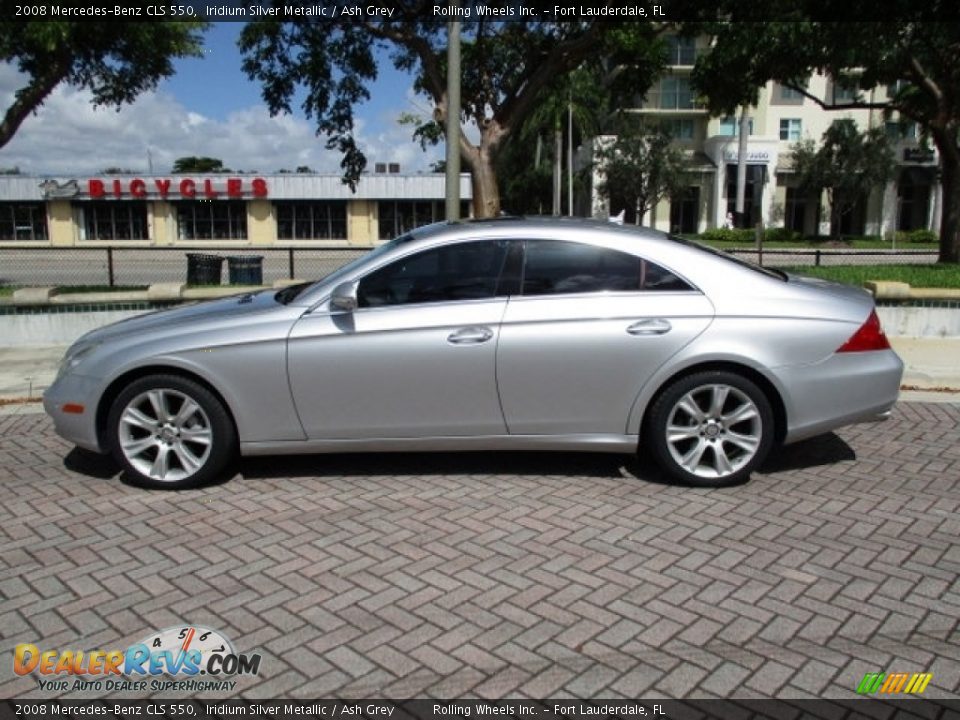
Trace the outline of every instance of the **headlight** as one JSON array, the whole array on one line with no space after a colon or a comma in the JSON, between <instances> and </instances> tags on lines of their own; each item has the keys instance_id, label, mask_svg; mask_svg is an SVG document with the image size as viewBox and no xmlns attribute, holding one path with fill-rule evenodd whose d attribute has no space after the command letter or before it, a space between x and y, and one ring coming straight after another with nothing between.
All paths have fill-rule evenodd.
<instances>
[{"instance_id":1,"label":"headlight","mask_svg":"<svg viewBox=\"0 0 960 720\"><path fill-rule=\"evenodd\" d=\"M77 344L68 349L64 357L60 363L57 376L58 379L64 375L70 372L78 366L84 357L100 345L99 341L90 343Z\"/></svg>"}]
</instances>

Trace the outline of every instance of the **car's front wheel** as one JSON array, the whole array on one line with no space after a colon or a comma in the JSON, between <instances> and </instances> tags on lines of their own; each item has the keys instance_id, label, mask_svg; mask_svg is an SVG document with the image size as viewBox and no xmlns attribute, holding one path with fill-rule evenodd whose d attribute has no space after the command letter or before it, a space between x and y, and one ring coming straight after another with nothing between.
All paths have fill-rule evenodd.
<instances>
[{"instance_id":1,"label":"car's front wheel","mask_svg":"<svg viewBox=\"0 0 960 720\"><path fill-rule=\"evenodd\" d=\"M725 371L708 371L694 374L678 380L665 389L650 408L645 433L646 444L661 468L674 479L691 485L717 487L732 485L747 479L752 471L764 461L774 441L774 420L770 402L757 385L741 375Z\"/></svg>"},{"instance_id":2,"label":"car's front wheel","mask_svg":"<svg viewBox=\"0 0 960 720\"><path fill-rule=\"evenodd\" d=\"M112 452L133 482L146 487L176 489L195 486L216 478L235 455L236 435L232 420L220 400L204 386L192 380L174 375L153 375L136 380L119 394L112 404L108 419L109 440Z\"/></svg>"}]
</instances>

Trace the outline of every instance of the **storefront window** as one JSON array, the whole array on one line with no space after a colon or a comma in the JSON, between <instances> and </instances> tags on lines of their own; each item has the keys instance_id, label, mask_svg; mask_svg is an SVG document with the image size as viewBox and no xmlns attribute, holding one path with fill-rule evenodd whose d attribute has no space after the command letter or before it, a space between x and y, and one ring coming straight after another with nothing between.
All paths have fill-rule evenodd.
<instances>
[{"instance_id":1,"label":"storefront window","mask_svg":"<svg viewBox=\"0 0 960 720\"><path fill-rule=\"evenodd\" d=\"M242 201L197 200L174 202L177 211L178 223L178 237L182 240L234 240L247 238L247 221L246 204Z\"/></svg>"},{"instance_id":2,"label":"storefront window","mask_svg":"<svg viewBox=\"0 0 960 720\"><path fill-rule=\"evenodd\" d=\"M81 224L83 234L82 238L86 240L113 241L118 240L147 240L147 211L145 202L91 202L80 205L82 217Z\"/></svg>"},{"instance_id":3,"label":"storefront window","mask_svg":"<svg viewBox=\"0 0 960 720\"><path fill-rule=\"evenodd\" d=\"M346 202L341 201L319 202L305 201L301 202L275 202L277 222L277 238L283 240L315 240L336 239L343 240L347 238Z\"/></svg>"},{"instance_id":4,"label":"storefront window","mask_svg":"<svg viewBox=\"0 0 960 720\"><path fill-rule=\"evenodd\" d=\"M0 203L0 240L46 241L48 238L45 206L40 203Z\"/></svg>"},{"instance_id":5,"label":"storefront window","mask_svg":"<svg viewBox=\"0 0 960 720\"><path fill-rule=\"evenodd\" d=\"M445 206L443 202L437 201L380 201L378 205L379 219L379 236L381 240L393 238L415 228L445 219Z\"/></svg>"}]
</instances>

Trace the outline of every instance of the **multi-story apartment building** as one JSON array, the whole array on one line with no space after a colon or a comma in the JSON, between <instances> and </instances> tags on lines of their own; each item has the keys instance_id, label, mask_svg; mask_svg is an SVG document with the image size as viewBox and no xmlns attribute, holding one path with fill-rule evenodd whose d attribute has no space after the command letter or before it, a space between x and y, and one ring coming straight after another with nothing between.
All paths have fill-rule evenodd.
<instances>
[{"instance_id":1,"label":"multi-story apartment building","mask_svg":"<svg viewBox=\"0 0 960 720\"><path fill-rule=\"evenodd\" d=\"M772 82L761 89L757 105L747 109L749 132L747 143L745 216L766 226L787 227L807 235L830 234L830 209L826 197L813 197L799 188L791 157L792 146L803 137L819 141L827 127L838 118L853 118L860 128L883 126L892 140L898 166L893 179L885 188L877 188L842 219L841 233L851 235L884 235L897 230L938 229L940 221L941 194L937 180L935 152L921 150L916 125L885 118L881 110L826 110L802 94ZM709 39L670 37L668 71L643 98L635 98L621 109L646 121L662 123L674 137L674 142L687 153L690 181L681 195L663 201L639 221L665 231L692 233L726 225L735 206L739 150L739 117L711 117L692 90L690 78L697 56L708 48ZM854 93L830 77L815 75L808 79L807 92L836 105L852 99ZM594 177L591 201L593 215L601 216L625 210L628 223L637 220L630 208L613 207L597 193L599 177ZM881 88L868 100L883 100L894 88Z\"/></svg>"}]
</instances>

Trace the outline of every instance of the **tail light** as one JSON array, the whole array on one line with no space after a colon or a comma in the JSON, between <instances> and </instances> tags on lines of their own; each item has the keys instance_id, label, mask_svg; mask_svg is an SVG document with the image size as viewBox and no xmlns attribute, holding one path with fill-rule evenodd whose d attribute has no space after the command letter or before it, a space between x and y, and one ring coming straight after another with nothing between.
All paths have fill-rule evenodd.
<instances>
[{"instance_id":1,"label":"tail light","mask_svg":"<svg viewBox=\"0 0 960 720\"><path fill-rule=\"evenodd\" d=\"M882 329L876 310L873 310L865 322L836 352L840 353L847 352L859 352L889 349L891 347L887 338Z\"/></svg>"}]
</instances>

